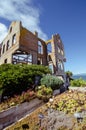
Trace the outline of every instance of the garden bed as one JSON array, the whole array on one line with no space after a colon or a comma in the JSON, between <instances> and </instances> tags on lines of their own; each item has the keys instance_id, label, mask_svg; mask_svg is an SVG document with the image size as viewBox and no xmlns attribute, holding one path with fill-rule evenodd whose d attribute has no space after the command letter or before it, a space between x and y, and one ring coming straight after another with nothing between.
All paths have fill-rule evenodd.
<instances>
[{"instance_id":1,"label":"garden bed","mask_svg":"<svg viewBox=\"0 0 86 130\"><path fill-rule=\"evenodd\" d=\"M67 130L71 129L74 130L78 130L80 129L85 130L86 128L86 117L83 118L82 122L77 122L77 120L74 116L74 113L79 112L81 112L86 111L86 97L85 93L80 92L76 91L68 91L62 94L57 96L51 100L53 102L49 102L44 105L36 110L37 111L32 112L32 113L22 120L15 123L15 125L13 125L6 129L7 130L17 130L15 129L22 130L23 128L23 126L28 126L26 127L30 130L39 130L41 127L41 130Z\"/></svg>"},{"instance_id":2,"label":"garden bed","mask_svg":"<svg viewBox=\"0 0 86 130\"><path fill-rule=\"evenodd\" d=\"M28 102L35 98L36 98L36 93L35 92L31 90L26 90L28 91L24 92L20 95L14 95L13 97L9 98L4 101L0 103L0 112L3 111L4 111L10 108L19 104L21 104L25 102Z\"/></svg>"}]
</instances>

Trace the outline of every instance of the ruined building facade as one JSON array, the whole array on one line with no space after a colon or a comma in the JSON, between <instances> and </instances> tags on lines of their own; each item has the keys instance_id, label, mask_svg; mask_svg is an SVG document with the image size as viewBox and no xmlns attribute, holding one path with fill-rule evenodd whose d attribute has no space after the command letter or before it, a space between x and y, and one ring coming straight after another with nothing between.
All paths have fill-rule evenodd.
<instances>
[{"instance_id":1,"label":"ruined building facade","mask_svg":"<svg viewBox=\"0 0 86 130\"><path fill-rule=\"evenodd\" d=\"M65 60L64 47L60 37L59 34L53 35L52 34L52 38L50 40L46 41L43 40L38 37L38 33L36 32L33 33L28 30L22 26L21 22L19 21L14 21L16 22L12 22L9 28L7 36L5 38L0 45L0 64L8 63L17 64L39 64L47 66L49 66L49 68L51 68L53 74L58 75L64 75L64 64Z\"/></svg>"}]
</instances>

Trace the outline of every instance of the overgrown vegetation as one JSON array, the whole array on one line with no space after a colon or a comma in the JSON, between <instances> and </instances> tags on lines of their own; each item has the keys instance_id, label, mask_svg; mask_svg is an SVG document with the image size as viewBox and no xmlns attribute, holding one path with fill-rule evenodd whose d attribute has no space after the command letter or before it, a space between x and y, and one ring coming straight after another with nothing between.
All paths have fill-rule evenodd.
<instances>
[{"instance_id":1,"label":"overgrown vegetation","mask_svg":"<svg viewBox=\"0 0 86 130\"><path fill-rule=\"evenodd\" d=\"M48 75L47 75L42 78L41 79L41 85L45 85L47 87L51 87L53 90L58 89L63 85L63 81L56 76Z\"/></svg>"},{"instance_id":2,"label":"overgrown vegetation","mask_svg":"<svg viewBox=\"0 0 86 130\"><path fill-rule=\"evenodd\" d=\"M65 74L71 78L73 75L73 73L72 72L68 70L68 71L65 72Z\"/></svg>"},{"instance_id":3,"label":"overgrown vegetation","mask_svg":"<svg viewBox=\"0 0 86 130\"><path fill-rule=\"evenodd\" d=\"M68 114L74 114L75 112L79 112L85 110L86 110L86 98L85 93L80 92L76 91L69 90L71 91L64 93L61 95L57 96L55 101L53 102L52 107L54 109L58 110L63 111ZM50 107L50 105L52 104L48 103L48 107Z\"/></svg>"},{"instance_id":4,"label":"overgrown vegetation","mask_svg":"<svg viewBox=\"0 0 86 130\"><path fill-rule=\"evenodd\" d=\"M15 94L21 94L23 90L24 91L25 91L33 86L35 81L35 77L37 76L41 76L41 77L45 74L50 73L50 72L49 68L44 66L38 65L21 65L17 64L19 65L8 64L4 64L0 66L0 94L1 92L3 96L13 96Z\"/></svg>"},{"instance_id":5,"label":"overgrown vegetation","mask_svg":"<svg viewBox=\"0 0 86 130\"><path fill-rule=\"evenodd\" d=\"M86 87L86 80L84 80L81 78L73 80L70 82L71 86L82 87Z\"/></svg>"},{"instance_id":6,"label":"overgrown vegetation","mask_svg":"<svg viewBox=\"0 0 86 130\"><path fill-rule=\"evenodd\" d=\"M37 96L38 98L43 100L44 101L48 101L50 97L52 97L53 92L51 88L50 87L46 87L43 85L38 87Z\"/></svg>"}]
</instances>

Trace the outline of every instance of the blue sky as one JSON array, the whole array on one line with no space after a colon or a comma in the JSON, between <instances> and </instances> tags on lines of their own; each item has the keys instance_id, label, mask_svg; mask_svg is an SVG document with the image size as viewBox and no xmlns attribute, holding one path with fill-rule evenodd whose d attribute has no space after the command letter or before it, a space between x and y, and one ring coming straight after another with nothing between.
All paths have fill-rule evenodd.
<instances>
[{"instance_id":1,"label":"blue sky","mask_svg":"<svg viewBox=\"0 0 86 130\"><path fill-rule=\"evenodd\" d=\"M8 26L10 25L11 21L16 20L21 20L24 26L30 30L33 31L37 30L39 33L39 37L43 37L43 39L50 39L53 33L54 34L59 33L63 42L65 50L65 56L67 60L67 61L65 64L65 69L66 71L69 70L73 72L73 74L82 73L86 73L86 59L85 61L86 53L86 0L20 0L0 0L0 42L4 38L7 33Z\"/></svg>"}]
</instances>

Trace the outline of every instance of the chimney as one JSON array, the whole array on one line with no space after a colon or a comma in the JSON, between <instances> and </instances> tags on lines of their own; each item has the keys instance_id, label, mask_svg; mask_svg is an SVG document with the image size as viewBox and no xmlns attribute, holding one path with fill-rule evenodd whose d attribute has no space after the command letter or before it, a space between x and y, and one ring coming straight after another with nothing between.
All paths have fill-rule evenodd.
<instances>
[{"instance_id":1,"label":"chimney","mask_svg":"<svg viewBox=\"0 0 86 130\"><path fill-rule=\"evenodd\" d=\"M38 32L36 31L34 33L38 38Z\"/></svg>"}]
</instances>

